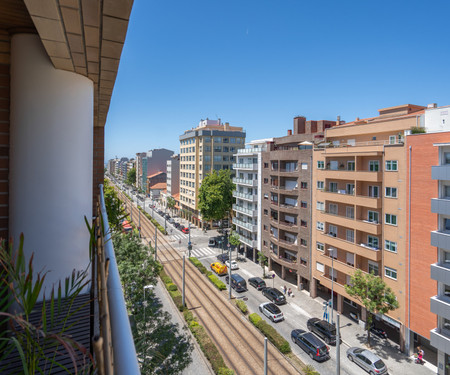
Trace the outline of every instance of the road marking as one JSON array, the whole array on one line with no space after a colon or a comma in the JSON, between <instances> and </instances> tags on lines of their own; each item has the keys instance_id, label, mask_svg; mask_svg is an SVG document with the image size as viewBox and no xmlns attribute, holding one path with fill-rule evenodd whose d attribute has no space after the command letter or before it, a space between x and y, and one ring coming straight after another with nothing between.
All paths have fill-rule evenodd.
<instances>
[{"instance_id":1,"label":"road marking","mask_svg":"<svg viewBox=\"0 0 450 375\"><path fill-rule=\"evenodd\" d=\"M246 270L242 269L241 270L242 274L243 273L249 277L254 277L253 274L252 274Z\"/></svg>"},{"instance_id":2,"label":"road marking","mask_svg":"<svg viewBox=\"0 0 450 375\"><path fill-rule=\"evenodd\" d=\"M290 306L295 310L301 314L309 318L313 317L312 316L304 310L295 304L294 303L290 303Z\"/></svg>"}]
</instances>

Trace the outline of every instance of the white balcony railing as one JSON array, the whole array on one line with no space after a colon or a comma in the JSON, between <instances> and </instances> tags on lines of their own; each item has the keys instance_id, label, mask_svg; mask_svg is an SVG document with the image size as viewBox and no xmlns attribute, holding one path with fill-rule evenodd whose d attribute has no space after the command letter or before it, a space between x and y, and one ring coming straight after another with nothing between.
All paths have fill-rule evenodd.
<instances>
[{"instance_id":1,"label":"white balcony railing","mask_svg":"<svg viewBox=\"0 0 450 375\"><path fill-rule=\"evenodd\" d=\"M247 148L239 149L238 152L238 154L246 154L259 153L267 150L267 147L265 146L261 146L263 147Z\"/></svg>"},{"instance_id":2,"label":"white balcony railing","mask_svg":"<svg viewBox=\"0 0 450 375\"><path fill-rule=\"evenodd\" d=\"M247 170L257 170L258 166L258 164L256 163L236 163L231 167L235 170L240 170L238 169Z\"/></svg>"},{"instance_id":3,"label":"white balcony railing","mask_svg":"<svg viewBox=\"0 0 450 375\"><path fill-rule=\"evenodd\" d=\"M238 178L233 178L233 182L236 184L243 185L252 186L256 187L258 182L257 180L244 179Z\"/></svg>"},{"instance_id":4,"label":"white balcony railing","mask_svg":"<svg viewBox=\"0 0 450 375\"><path fill-rule=\"evenodd\" d=\"M257 194L248 194L242 193L235 191L234 190L233 195L234 197L239 198L246 200L248 200L252 202L257 202L258 196Z\"/></svg>"},{"instance_id":5,"label":"white balcony railing","mask_svg":"<svg viewBox=\"0 0 450 375\"><path fill-rule=\"evenodd\" d=\"M233 204L233 209L234 211L242 213L248 215L252 217L257 217L257 210L253 209L251 209L245 208L236 204Z\"/></svg>"},{"instance_id":6,"label":"white balcony railing","mask_svg":"<svg viewBox=\"0 0 450 375\"><path fill-rule=\"evenodd\" d=\"M233 217L232 222L236 225L244 228L250 231L251 232L256 233L257 231L258 226L255 224L245 222L235 217Z\"/></svg>"}]
</instances>

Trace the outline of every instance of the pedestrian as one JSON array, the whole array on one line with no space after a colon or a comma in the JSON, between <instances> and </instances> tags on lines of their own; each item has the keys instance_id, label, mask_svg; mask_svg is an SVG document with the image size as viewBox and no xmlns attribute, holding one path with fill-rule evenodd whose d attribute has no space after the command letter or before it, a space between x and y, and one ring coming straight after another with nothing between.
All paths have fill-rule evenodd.
<instances>
[{"instance_id":1,"label":"pedestrian","mask_svg":"<svg viewBox=\"0 0 450 375\"><path fill-rule=\"evenodd\" d=\"M283 288L284 294L286 294L287 290L287 288L285 284Z\"/></svg>"},{"instance_id":2,"label":"pedestrian","mask_svg":"<svg viewBox=\"0 0 450 375\"><path fill-rule=\"evenodd\" d=\"M292 295L292 292L291 288L289 288L287 293L289 297L290 296Z\"/></svg>"}]
</instances>

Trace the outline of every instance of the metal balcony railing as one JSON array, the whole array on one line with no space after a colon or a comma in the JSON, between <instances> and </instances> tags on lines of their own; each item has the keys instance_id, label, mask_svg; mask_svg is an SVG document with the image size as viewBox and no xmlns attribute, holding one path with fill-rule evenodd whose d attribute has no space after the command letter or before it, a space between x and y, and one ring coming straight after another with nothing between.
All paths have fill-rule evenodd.
<instances>
[{"instance_id":1,"label":"metal balcony railing","mask_svg":"<svg viewBox=\"0 0 450 375\"><path fill-rule=\"evenodd\" d=\"M97 233L97 249L95 258L97 275L93 280L99 282L95 286L98 292L100 324L100 333L104 343L94 345L97 360L101 358L103 361L106 374L116 374L120 375L131 374L140 374L136 351L121 283L110 231L104 198L103 185L100 185L100 202L98 206L98 213L96 221Z\"/></svg>"},{"instance_id":2,"label":"metal balcony railing","mask_svg":"<svg viewBox=\"0 0 450 375\"><path fill-rule=\"evenodd\" d=\"M257 153L268 150L266 146L262 146L264 147L246 148L240 149L238 150L238 154L246 154Z\"/></svg>"}]
</instances>

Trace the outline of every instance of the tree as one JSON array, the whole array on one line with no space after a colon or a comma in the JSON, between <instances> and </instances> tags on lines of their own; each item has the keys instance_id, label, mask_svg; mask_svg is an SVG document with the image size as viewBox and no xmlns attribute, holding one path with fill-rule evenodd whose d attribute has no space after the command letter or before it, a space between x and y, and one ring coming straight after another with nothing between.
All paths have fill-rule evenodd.
<instances>
[{"instance_id":1,"label":"tree","mask_svg":"<svg viewBox=\"0 0 450 375\"><path fill-rule=\"evenodd\" d=\"M104 193L105 205L108 217L108 220L110 228L113 232L120 232L122 229L121 225L121 221L126 217L126 213L123 207L122 203L118 197L117 193L107 180L105 178L104 183Z\"/></svg>"},{"instance_id":2,"label":"tree","mask_svg":"<svg viewBox=\"0 0 450 375\"><path fill-rule=\"evenodd\" d=\"M258 254L258 261L261 266L263 270L263 278L267 277L266 276L265 271L265 267L267 264L267 257L260 251Z\"/></svg>"},{"instance_id":3,"label":"tree","mask_svg":"<svg viewBox=\"0 0 450 375\"><path fill-rule=\"evenodd\" d=\"M231 211L233 198L232 196L235 186L232 182L229 170L221 170L219 171L214 171L206 176L203 180L199 190L198 198L199 200L198 206L202 216L206 220L220 220L226 217L229 212Z\"/></svg>"},{"instance_id":4,"label":"tree","mask_svg":"<svg viewBox=\"0 0 450 375\"><path fill-rule=\"evenodd\" d=\"M121 235L114 236L113 241L118 267L128 309L133 315L134 323L132 327L134 341L141 368L141 374L179 374L192 362L191 353L193 348L188 335L175 324L171 320L170 314L162 310L162 305L151 288L144 293L144 287L150 285L156 285L158 273L161 269L161 265L148 255L154 250L144 245L137 235Z\"/></svg>"},{"instance_id":5,"label":"tree","mask_svg":"<svg viewBox=\"0 0 450 375\"><path fill-rule=\"evenodd\" d=\"M128 171L126 181L127 184L134 186L136 185L136 170L137 169L133 168Z\"/></svg>"},{"instance_id":6,"label":"tree","mask_svg":"<svg viewBox=\"0 0 450 375\"><path fill-rule=\"evenodd\" d=\"M399 307L398 302L394 293L379 276L376 276L372 273L368 274L364 273L360 270L356 270L351 278L350 285L345 285L345 289L348 294L360 301L367 310L367 322L366 326L367 334L367 343L370 348L370 328L372 324L373 316L371 315L379 313L384 314Z\"/></svg>"},{"instance_id":7,"label":"tree","mask_svg":"<svg viewBox=\"0 0 450 375\"><path fill-rule=\"evenodd\" d=\"M229 237L228 239L230 244L235 247L239 246L240 244L241 243L239 234L235 232L232 232Z\"/></svg>"},{"instance_id":8,"label":"tree","mask_svg":"<svg viewBox=\"0 0 450 375\"><path fill-rule=\"evenodd\" d=\"M172 212L172 217L173 215L173 208L175 207L176 203L175 199L172 197L168 197L167 200L167 206Z\"/></svg>"}]
</instances>

